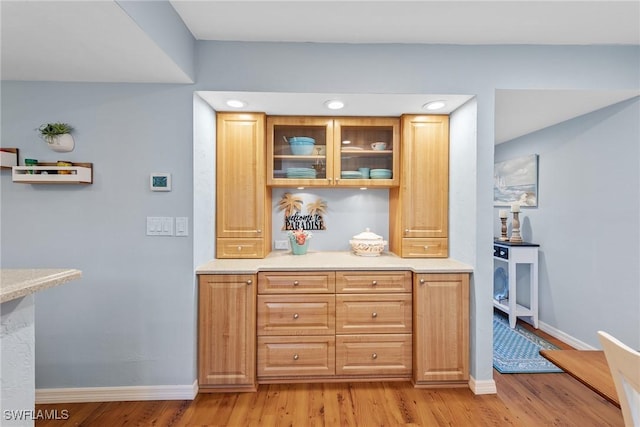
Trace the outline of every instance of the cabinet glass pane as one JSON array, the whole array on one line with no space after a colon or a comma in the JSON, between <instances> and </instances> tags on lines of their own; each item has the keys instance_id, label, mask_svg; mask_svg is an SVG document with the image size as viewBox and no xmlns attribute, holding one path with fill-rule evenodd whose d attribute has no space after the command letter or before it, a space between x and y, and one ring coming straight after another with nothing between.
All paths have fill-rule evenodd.
<instances>
[{"instance_id":1,"label":"cabinet glass pane","mask_svg":"<svg viewBox=\"0 0 640 427\"><path fill-rule=\"evenodd\" d=\"M306 179L327 179L326 163L327 149L326 145L327 137L327 126L320 126L274 125L273 146L273 178L297 180ZM313 138L314 144L295 144L294 139L301 138Z\"/></svg>"},{"instance_id":2,"label":"cabinet glass pane","mask_svg":"<svg viewBox=\"0 0 640 427\"><path fill-rule=\"evenodd\" d=\"M342 126L340 138L340 179L393 179L394 131L392 126Z\"/></svg>"}]
</instances>

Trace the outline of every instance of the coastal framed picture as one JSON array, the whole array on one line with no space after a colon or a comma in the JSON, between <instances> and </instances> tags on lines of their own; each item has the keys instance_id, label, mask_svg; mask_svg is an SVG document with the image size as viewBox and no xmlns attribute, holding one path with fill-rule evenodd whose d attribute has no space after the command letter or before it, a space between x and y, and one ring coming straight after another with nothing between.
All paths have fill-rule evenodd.
<instances>
[{"instance_id":1,"label":"coastal framed picture","mask_svg":"<svg viewBox=\"0 0 640 427\"><path fill-rule=\"evenodd\" d=\"M494 163L494 206L509 206L514 203L518 203L523 207L538 207L538 154L532 154L500 162Z\"/></svg>"}]
</instances>

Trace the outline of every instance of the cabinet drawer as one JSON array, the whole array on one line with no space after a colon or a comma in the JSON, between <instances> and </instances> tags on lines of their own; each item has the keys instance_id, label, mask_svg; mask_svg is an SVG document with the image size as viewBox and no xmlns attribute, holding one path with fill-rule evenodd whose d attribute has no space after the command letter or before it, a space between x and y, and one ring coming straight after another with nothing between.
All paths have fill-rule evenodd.
<instances>
[{"instance_id":1,"label":"cabinet drawer","mask_svg":"<svg viewBox=\"0 0 640 427\"><path fill-rule=\"evenodd\" d=\"M329 335L335 333L335 295L330 295L318 294L314 295L258 295L257 322L257 335Z\"/></svg>"},{"instance_id":2,"label":"cabinet drawer","mask_svg":"<svg viewBox=\"0 0 640 427\"><path fill-rule=\"evenodd\" d=\"M402 256L405 257L428 258L432 257L435 258L444 258L448 256L448 238L402 238Z\"/></svg>"},{"instance_id":3,"label":"cabinet drawer","mask_svg":"<svg viewBox=\"0 0 640 427\"><path fill-rule=\"evenodd\" d=\"M335 375L335 336L317 336L309 337L302 336L298 337L258 337L257 366L257 377L278 376L302 376Z\"/></svg>"},{"instance_id":4,"label":"cabinet drawer","mask_svg":"<svg viewBox=\"0 0 640 427\"><path fill-rule=\"evenodd\" d=\"M412 288L412 284L411 273L407 271L396 271L398 272L383 271L375 272L371 271L361 272L357 271L341 272L336 272L336 292L341 293L362 293L385 292L411 292Z\"/></svg>"},{"instance_id":5,"label":"cabinet drawer","mask_svg":"<svg viewBox=\"0 0 640 427\"><path fill-rule=\"evenodd\" d=\"M296 272L286 273L264 272L258 274L258 291L260 294L287 293L335 293L335 272Z\"/></svg>"},{"instance_id":6,"label":"cabinet drawer","mask_svg":"<svg viewBox=\"0 0 640 427\"><path fill-rule=\"evenodd\" d=\"M336 336L336 375L410 375L412 370L412 334L394 334L392 335L342 335Z\"/></svg>"},{"instance_id":7,"label":"cabinet drawer","mask_svg":"<svg viewBox=\"0 0 640 427\"><path fill-rule=\"evenodd\" d=\"M219 238L216 241L216 258L264 258L266 254L265 247L265 243L263 239L239 238L235 239Z\"/></svg>"},{"instance_id":8,"label":"cabinet drawer","mask_svg":"<svg viewBox=\"0 0 640 427\"><path fill-rule=\"evenodd\" d=\"M344 294L336 296L336 334L364 334L387 333L412 333L412 294L376 294L372 295L356 294Z\"/></svg>"}]
</instances>

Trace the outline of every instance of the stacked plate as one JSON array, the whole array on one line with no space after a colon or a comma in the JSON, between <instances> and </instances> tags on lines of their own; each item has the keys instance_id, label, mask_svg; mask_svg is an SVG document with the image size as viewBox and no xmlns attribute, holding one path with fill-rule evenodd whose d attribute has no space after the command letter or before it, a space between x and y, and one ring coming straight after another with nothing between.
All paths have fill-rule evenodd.
<instances>
[{"instance_id":1,"label":"stacked plate","mask_svg":"<svg viewBox=\"0 0 640 427\"><path fill-rule=\"evenodd\" d=\"M392 171L389 169L371 169L370 174L370 178L373 179L390 179L392 175Z\"/></svg>"},{"instance_id":2,"label":"stacked plate","mask_svg":"<svg viewBox=\"0 0 640 427\"><path fill-rule=\"evenodd\" d=\"M360 179L363 177L361 172L357 171L342 171L341 174L341 178L346 179Z\"/></svg>"},{"instance_id":3,"label":"stacked plate","mask_svg":"<svg viewBox=\"0 0 640 427\"><path fill-rule=\"evenodd\" d=\"M288 178L300 178L311 179L316 178L316 170L312 168L287 168L286 173Z\"/></svg>"}]
</instances>

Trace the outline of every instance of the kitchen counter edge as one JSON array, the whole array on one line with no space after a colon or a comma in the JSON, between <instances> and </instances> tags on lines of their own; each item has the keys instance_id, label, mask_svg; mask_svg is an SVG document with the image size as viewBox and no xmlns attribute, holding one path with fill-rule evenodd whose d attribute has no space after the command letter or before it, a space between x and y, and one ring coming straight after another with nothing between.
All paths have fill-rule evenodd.
<instances>
[{"instance_id":1,"label":"kitchen counter edge","mask_svg":"<svg viewBox=\"0 0 640 427\"><path fill-rule=\"evenodd\" d=\"M0 303L11 301L39 291L54 287L82 277L82 271L75 269L0 269Z\"/></svg>"},{"instance_id":2,"label":"kitchen counter edge","mask_svg":"<svg viewBox=\"0 0 640 427\"><path fill-rule=\"evenodd\" d=\"M303 271L326 270L343 270L360 271L407 270L417 273L473 273L473 268L469 265L451 258L401 258L392 253L384 253L376 257L366 257L358 256L350 252L309 252L304 255L293 255L289 252L272 252L267 257L260 259L214 259L196 268L196 274L255 274L262 271Z\"/></svg>"}]
</instances>

